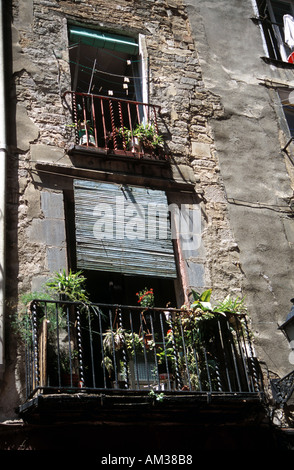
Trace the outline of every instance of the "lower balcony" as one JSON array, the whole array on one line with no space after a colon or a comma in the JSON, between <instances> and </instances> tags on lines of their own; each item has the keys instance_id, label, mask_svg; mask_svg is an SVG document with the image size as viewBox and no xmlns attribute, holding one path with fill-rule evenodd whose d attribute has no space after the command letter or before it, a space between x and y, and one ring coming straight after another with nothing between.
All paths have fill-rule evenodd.
<instances>
[{"instance_id":1,"label":"lower balcony","mask_svg":"<svg viewBox=\"0 0 294 470\"><path fill-rule=\"evenodd\" d=\"M149 418L161 416L161 420L193 419L194 413L209 407L209 413L219 413L222 408L226 414L226 420L230 416L249 418L248 407L259 407L263 399L262 381L257 360L254 354L245 315L222 314L198 314L194 312L177 309L148 308L100 304L85 305L68 301L35 300L31 303L25 335L26 398L19 408L20 415L27 421L43 418L50 419L57 416L61 419L105 419L124 419L131 416L133 420L141 419L146 412ZM178 409L180 413L173 413Z\"/></svg>"}]
</instances>

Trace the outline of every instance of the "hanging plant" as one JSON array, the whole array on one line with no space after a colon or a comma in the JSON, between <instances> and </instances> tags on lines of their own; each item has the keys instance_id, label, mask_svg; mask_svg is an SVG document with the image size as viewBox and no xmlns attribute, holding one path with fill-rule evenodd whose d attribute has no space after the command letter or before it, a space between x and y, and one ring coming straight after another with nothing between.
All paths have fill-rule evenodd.
<instances>
[{"instance_id":1,"label":"hanging plant","mask_svg":"<svg viewBox=\"0 0 294 470\"><path fill-rule=\"evenodd\" d=\"M103 343L104 351L107 353L112 354L113 352L113 346L115 350L115 351L119 351L123 346L125 342L125 340L124 336L125 330L122 328L118 328L115 330L108 329L103 335L104 336Z\"/></svg>"}]
</instances>

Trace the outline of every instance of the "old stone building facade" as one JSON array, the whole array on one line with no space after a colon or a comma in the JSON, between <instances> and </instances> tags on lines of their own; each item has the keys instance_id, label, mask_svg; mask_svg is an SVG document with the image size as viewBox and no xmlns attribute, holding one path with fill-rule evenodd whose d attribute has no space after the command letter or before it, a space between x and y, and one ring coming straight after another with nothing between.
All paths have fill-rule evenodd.
<instances>
[{"instance_id":1,"label":"old stone building facade","mask_svg":"<svg viewBox=\"0 0 294 470\"><path fill-rule=\"evenodd\" d=\"M227 296L246 299L257 357L264 375L265 394L271 405L267 418L271 423L270 412L276 407L269 380L283 377L292 371L288 341L278 327L283 323L290 308L294 282L292 271L294 231L292 218L293 176L292 151L291 133L283 103L292 104L289 95L293 88L293 66L280 59L272 59L268 53L265 30L261 18L265 15L264 4L279 3L293 6L293 2L261 2L253 0L226 2L202 0L91 0L12 0L4 7L7 151L6 201L5 210L6 232L5 269L5 308L1 314L2 358L0 384L0 418L2 422L19 419L14 410L25 400L23 351L18 344L9 320L21 295L40 291L52 272L79 268L76 254L73 197L76 180L147 188L166 192L168 204L186 204L198 220L194 226L193 245L175 240L176 277L168 281L151 281L162 293L162 308L171 298L175 309L189 302L192 289L199 292L212 288L212 300L216 303ZM161 107L157 117L159 130L164 140L168 163L117 154L98 153L88 146L86 151L76 144L72 98L67 92L83 93L148 103ZM122 62L132 67L125 51L104 47L101 62L94 60L89 50L76 53L77 43L73 38L75 28L83 28L87 35L95 32L132 41L138 49L132 68L122 70ZM90 272L88 279L103 290L103 280ZM131 298L132 280L124 280L128 295L122 298L125 302ZM285 417L275 411L274 423L285 427ZM19 444L24 432L22 423L18 422ZM286 411L287 424L291 423L291 403ZM135 83L136 74L140 75L140 85L131 86L129 79ZM95 303L99 301L89 284Z\"/></svg>"}]
</instances>

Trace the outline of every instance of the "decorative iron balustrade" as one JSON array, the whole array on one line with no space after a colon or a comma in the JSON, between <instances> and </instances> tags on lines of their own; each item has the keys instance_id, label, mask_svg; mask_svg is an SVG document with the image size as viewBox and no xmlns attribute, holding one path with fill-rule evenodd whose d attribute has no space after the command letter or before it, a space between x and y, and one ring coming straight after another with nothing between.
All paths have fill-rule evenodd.
<instances>
[{"instance_id":1,"label":"decorative iron balustrade","mask_svg":"<svg viewBox=\"0 0 294 470\"><path fill-rule=\"evenodd\" d=\"M283 407L287 402L292 395L294 390L294 371L291 371L291 372L280 379L273 379L271 380L271 384L274 400Z\"/></svg>"},{"instance_id":2,"label":"decorative iron balustrade","mask_svg":"<svg viewBox=\"0 0 294 470\"><path fill-rule=\"evenodd\" d=\"M159 106L141 102L78 92L68 91L64 95L65 101L72 114L73 122L72 126L75 130L75 141L76 145L94 149L103 153L109 153L121 155L135 155L141 157L146 154L153 159L167 159L166 155L164 151L163 138L159 133L158 124L158 115L160 111Z\"/></svg>"},{"instance_id":3,"label":"decorative iron balustrade","mask_svg":"<svg viewBox=\"0 0 294 470\"><path fill-rule=\"evenodd\" d=\"M254 355L245 315L217 314L200 316L187 311L169 308L167 309L97 304L84 305L67 301L36 300L31 303L26 338L26 390L28 399L37 390L54 392L65 390L74 392L116 389L125 390L140 390L210 392L226 394L258 393L263 390L257 361Z\"/></svg>"}]
</instances>

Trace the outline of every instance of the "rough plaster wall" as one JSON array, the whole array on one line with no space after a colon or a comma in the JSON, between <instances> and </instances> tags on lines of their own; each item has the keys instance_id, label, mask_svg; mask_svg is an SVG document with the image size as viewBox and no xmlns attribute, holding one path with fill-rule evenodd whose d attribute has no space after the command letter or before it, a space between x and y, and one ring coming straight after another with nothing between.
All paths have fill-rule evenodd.
<instances>
[{"instance_id":1,"label":"rough plaster wall","mask_svg":"<svg viewBox=\"0 0 294 470\"><path fill-rule=\"evenodd\" d=\"M263 62L260 57L265 55L259 28L250 19L254 14L251 1L241 2L236 1L230 2L186 0L187 5L202 68L205 86L221 99L224 111L220 119L213 119L211 123L229 210L230 220L240 251L241 267L244 273L243 288L249 310L253 323L258 356L267 363L269 369L282 375L293 368L288 361L289 351L287 342L281 332L277 330L278 324L283 323L291 307L290 300L293 296L294 281L291 267L293 263L293 228L292 213L289 204L293 194L291 181L286 166L279 139L281 135L278 125L277 102L273 101L272 95L264 85L265 78L287 80L288 70L283 76L281 70L275 74L273 68Z\"/></svg>"}]
</instances>

